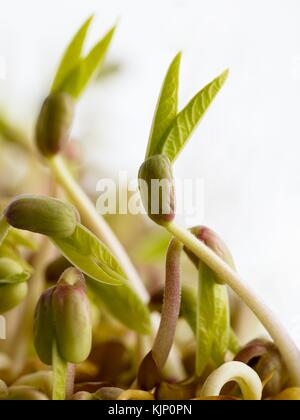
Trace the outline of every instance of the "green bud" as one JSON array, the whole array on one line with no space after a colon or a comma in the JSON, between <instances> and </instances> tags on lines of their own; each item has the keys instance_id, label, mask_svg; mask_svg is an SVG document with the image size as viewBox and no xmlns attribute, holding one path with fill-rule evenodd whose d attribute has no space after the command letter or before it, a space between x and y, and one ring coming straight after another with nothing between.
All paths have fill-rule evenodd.
<instances>
[{"instance_id":1,"label":"green bud","mask_svg":"<svg viewBox=\"0 0 300 420\"><path fill-rule=\"evenodd\" d=\"M18 282L10 284L0 284L0 313L4 313L12 309L23 301L27 295L28 290L28 286L26 281L22 282ZM6 279L15 274L23 273L23 267L15 261L11 259L7 258L0 258L0 279Z\"/></svg>"},{"instance_id":2,"label":"green bud","mask_svg":"<svg viewBox=\"0 0 300 420\"><path fill-rule=\"evenodd\" d=\"M63 238L71 236L75 229L79 218L77 210L70 204L57 199L44 196L28 195L22 195L16 197L8 206L4 212L4 215L8 223L12 226L16 228L59 238Z\"/></svg>"},{"instance_id":3,"label":"green bud","mask_svg":"<svg viewBox=\"0 0 300 420\"><path fill-rule=\"evenodd\" d=\"M38 302L35 312L33 329L34 333L34 344L39 357L45 364L52 365L52 349L53 341L56 340L58 351L60 355L65 361L73 363L78 363L87 359L91 350L92 342L92 324L88 299L86 293L86 287L84 277L80 271L75 268L71 267L62 274L56 286L45 291L41 296Z\"/></svg>"},{"instance_id":4,"label":"green bud","mask_svg":"<svg viewBox=\"0 0 300 420\"><path fill-rule=\"evenodd\" d=\"M52 346L53 340L55 336L53 323L52 304L52 296L55 288L54 287L45 291L41 296L37 304L35 311L33 325L34 345L36 350L39 357L42 362L48 365L52 365Z\"/></svg>"},{"instance_id":5,"label":"green bud","mask_svg":"<svg viewBox=\"0 0 300 420\"><path fill-rule=\"evenodd\" d=\"M140 168L138 177L139 179L139 189L144 207L149 217L157 224L165 224L171 222L175 216L175 196L174 183L171 163L165 155L154 155L145 160Z\"/></svg>"},{"instance_id":6,"label":"green bud","mask_svg":"<svg viewBox=\"0 0 300 420\"><path fill-rule=\"evenodd\" d=\"M58 350L60 354L67 362L78 363L86 360L90 353L92 344L92 326L91 317L88 299L86 293L86 289L84 277L80 271L73 267L66 270L62 275L53 293L52 302L53 313Z\"/></svg>"},{"instance_id":7,"label":"green bud","mask_svg":"<svg viewBox=\"0 0 300 420\"><path fill-rule=\"evenodd\" d=\"M41 154L47 157L57 154L64 148L69 138L69 134L74 114L74 101L71 96L65 93L56 93L47 97L42 106L38 119L36 127L36 143Z\"/></svg>"}]
</instances>

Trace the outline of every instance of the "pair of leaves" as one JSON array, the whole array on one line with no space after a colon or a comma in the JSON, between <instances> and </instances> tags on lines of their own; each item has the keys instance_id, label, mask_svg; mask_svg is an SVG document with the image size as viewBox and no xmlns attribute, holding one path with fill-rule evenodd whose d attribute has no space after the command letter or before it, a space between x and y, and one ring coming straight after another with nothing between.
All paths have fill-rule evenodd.
<instances>
[{"instance_id":1,"label":"pair of leaves","mask_svg":"<svg viewBox=\"0 0 300 420\"><path fill-rule=\"evenodd\" d=\"M181 53L178 53L173 60L170 65L164 80L158 100L152 125L146 155L147 158L158 153L159 144L164 134L177 115L178 101L179 73L181 58Z\"/></svg>"},{"instance_id":2,"label":"pair of leaves","mask_svg":"<svg viewBox=\"0 0 300 420\"><path fill-rule=\"evenodd\" d=\"M71 237L65 238L51 238L52 242L58 247L61 252L71 263L85 274L88 278L88 285L94 295L107 309L115 318L131 329L143 334L148 334L150 331L150 318L148 308L131 288L127 283L127 279L118 263L104 244L92 233L79 223Z\"/></svg>"},{"instance_id":3,"label":"pair of leaves","mask_svg":"<svg viewBox=\"0 0 300 420\"><path fill-rule=\"evenodd\" d=\"M116 27L111 28L106 34L90 51L84 58L82 55L82 51L89 27L94 16L90 16L75 35L68 46L64 54L58 69L51 89L51 93L63 92L71 95L74 99L78 99L81 94L84 90L89 82L97 72L106 54L111 42Z\"/></svg>"},{"instance_id":4,"label":"pair of leaves","mask_svg":"<svg viewBox=\"0 0 300 420\"><path fill-rule=\"evenodd\" d=\"M76 267L88 276L97 281L111 285L120 285L126 283L126 278L120 266L108 249L95 235L82 225L78 223L72 235L66 238L51 238L52 242L58 247L63 255Z\"/></svg>"},{"instance_id":5,"label":"pair of leaves","mask_svg":"<svg viewBox=\"0 0 300 420\"><path fill-rule=\"evenodd\" d=\"M228 75L228 70L226 70L211 82L198 92L181 112L177 113L178 99L179 70L180 66L181 54L179 53L175 57L170 66L165 77L155 112L146 154L146 158L156 154L165 154L172 163L175 160L213 100L223 85Z\"/></svg>"}]
</instances>

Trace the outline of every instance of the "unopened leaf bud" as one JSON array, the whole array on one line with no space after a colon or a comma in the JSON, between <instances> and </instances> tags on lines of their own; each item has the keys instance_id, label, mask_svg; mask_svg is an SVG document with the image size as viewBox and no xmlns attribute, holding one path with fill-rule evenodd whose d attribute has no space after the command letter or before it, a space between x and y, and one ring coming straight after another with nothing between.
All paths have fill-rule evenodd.
<instances>
[{"instance_id":1,"label":"unopened leaf bud","mask_svg":"<svg viewBox=\"0 0 300 420\"><path fill-rule=\"evenodd\" d=\"M83 274L75 268L71 267L64 271L59 280L57 285L45 291L42 295L37 305L34 320L34 342L36 350L41 360L48 365L52 364L52 344L55 339L59 354L66 361L72 363L79 363L87 359L90 353L92 344L92 323L89 304L86 292L86 287Z\"/></svg>"},{"instance_id":2,"label":"unopened leaf bud","mask_svg":"<svg viewBox=\"0 0 300 420\"><path fill-rule=\"evenodd\" d=\"M145 160L140 168L138 177L139 179L139 189L144 207L148 215L154 222L162 225L171 222L175 216L175 192L172 168L170 160L166 156L161 154L162 155L154 155Z\"/></svg>"},{"instance_id":3,"label":"unopened leaf bud","mask_svg":"<svg viewBox=\"0 0 300 420\"><path fill-rule=\"evenodd\" d=\"M4 215L8 223L15 228L43 234L51 237L64 238L71 236L75 229L79 218L77 210L70 204L57 199L45 196L29 195L22 195L16 197L8 206L4 212Z\"/></svg>"},{"instance_id":4,"label":"unopened leaf bud","mask_svg":"<svg viewBox=\"0 0 300 420\"><path fill-rule=\"evenodd\" d=\"M36 130L36 143L38 148L42 155L48 157L56 154L63 150L69 138L69 134L74 114L74 101L71 96L65 93L60 92L58 93L52 94L47 97L43 104L37 121Z\"/></svg>"},{"instance_id":5,"label":"unopened leaf bud","mask_svg":"<svg viewBox=\"0 0 300 420\"><path fill-rule=\"evenodd\" d=\"M92 324L89 304L86 292L85 280L83 274L77 269L72 267L66 270L62 275L57 285L53 294L52 301L53 314L55 326L55 330L58 349L60 354L67 362L78 363L86 360L90 353L92 344Z\"/></svg>"}]
</instances>

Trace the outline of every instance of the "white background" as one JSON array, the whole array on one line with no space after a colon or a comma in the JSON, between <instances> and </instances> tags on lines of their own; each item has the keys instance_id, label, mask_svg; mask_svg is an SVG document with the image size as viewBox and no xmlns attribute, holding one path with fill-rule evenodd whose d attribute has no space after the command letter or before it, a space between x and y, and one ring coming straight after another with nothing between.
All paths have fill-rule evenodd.
<instances>
[{"instance_id":1,"label":"white background","mask_svg":"<svg viewBox=\"0 0 300 420\"><path fill-rule=\"evenodd\" d=\"M78 26L92 13L97 14L90 33L89 43L93 42L118 20L118 30L107 63L121 63L120 72L109 77L94 90L86 93L79 106L74 134L79 139L84 139L85 158L92 168L95 164L105 174L115 176L118 170L128 170L134 176L143 158L155 103L164 73L172 58L179 49L183 51L181 75L180 104L184 105L196 91L227 67L230 67L230 78L200 125L175 167L176 176L204 178L205 187L205 224L211 226L225 238L233 253L241 274L257 290L282 318L300 344L300 242L300 169L299 165L300 145L300 2L296 0L112 0L46 0L2 0L0 19L0 53L6 64L6 80L0 80L0 104L11 117L32 127L41 99L46 93L62 50Z\"/></svg>"}]
</instances>

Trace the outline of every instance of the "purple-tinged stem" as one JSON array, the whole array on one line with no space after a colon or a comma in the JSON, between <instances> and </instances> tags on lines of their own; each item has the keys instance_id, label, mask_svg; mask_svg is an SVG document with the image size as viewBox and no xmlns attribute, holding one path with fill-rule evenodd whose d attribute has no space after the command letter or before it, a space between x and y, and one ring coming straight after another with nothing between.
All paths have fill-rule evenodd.
<instances>
[{"instance_id":1,"label":"purple-tinged stem","mask_svg":"<svg viewBox=\"0 0 300 420\"><path fill-rule=\"evenodd\" d=\"M69 400L70 400L74 393L75 374L76 372L76 365L72 363L68 363L67 367L66 378L65 391L66 389L66 399Z\"/></svg>"},{"instance_id":2,"label":"purple-tinged stem","mask_svg":"<svg viewBox=\"0 0 300 420\"><path fill-rule=\"evenodd\" d=\"M144 390L150 390L156 386L161 380L161 374L169 355L174 339L177 321L179 316L181 299L180 268L180 258L183 246L177 239L172 239L169 246L166 259L166 276L163 301L160 324L156 336L152 349L144 358L139 369L137 380L139 387Z\"/></svg>"},{"instance_id":3,"label":"purple-tinged stem","mask_svg":"<svg viewBox=\"0 0 300 420\"><path fill-rule=\"evenodd\" d=\"M166 362L174 340L176 326L180 311L181 291L181 284L180 279L181 275L180 270L180 258L183 245L177 239L172 239L169 246L166 259L166 275L164 293L164 297L162 309L160 325L152 349L152 355L159 369L162 370Z\"/></svg>"}]
</instances>

